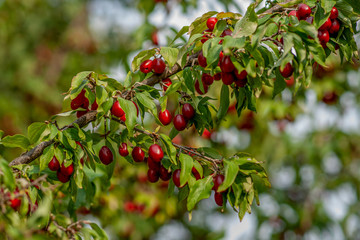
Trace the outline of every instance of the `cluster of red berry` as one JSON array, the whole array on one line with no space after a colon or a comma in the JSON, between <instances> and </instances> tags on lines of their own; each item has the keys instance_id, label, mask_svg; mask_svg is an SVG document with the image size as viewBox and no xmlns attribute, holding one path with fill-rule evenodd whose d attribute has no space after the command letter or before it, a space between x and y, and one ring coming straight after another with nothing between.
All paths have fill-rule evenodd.
<instances>
[{"instance_id":1,"label":"cluster of red berry","mask_svg":"<svg viewBox=\"0 0 360 240\"><path fill-rule=\"evenodd\" d=\"M18 188L17 188L13 191L13 195L15 196L11 196L11 194L8 190L8 192L4 192L4 189L1 188L0 191L3 196L8 199L8 203L7 203L13 210L18 211L19 211L22 203L21 194ZM34 212L37 208L38 207L38 203L36 199L36 203L31 206L30 202L28 205L28 210L27 214L31 213L29 212ZM29 198L29 195L26 189L26 192L25 192L28 198ZM35 185L36 188L39 189L39 186Z\"/></svg>"},{"instance_id":2,"label":"cluster of red berry","mask_svg":"<svg viewBox=\"0 0 360 240\"><path fill-rule=\"evenodd\" d=\"M82 111L77 111L77 116L78 118L82 116L91 110L97 110L98 106L96 99L91 106L90 110L89 107L89 100L86 98L85 93L86 93L85 89L83 89L78 96L74 98L71 102L71 108L72 110L76 110L80 108L85 109Z\"/></svg>"},{"instance_id":3,"label":"cluster of red berry","mask_svg":"<svg viewBox=\"0 0 360 240\"><path fill-rule=\"evenodd\" d=\"M187 103L185 103L182 108L182 114L178 114L174 116L173 122L175 129L179 131L183 131L186 127L188 123L188 121L195 117L195 110L191 104ZM166 109L167 110L161 111L159 112L158 116L161 123L166 126L167 125L172 121L172 117L170 111Z\"/></svg>"},{"instance_id":4,"label":"cluster of red berry","mask_svg":"<svg viewBox=\"0 0 360 240\"><path fill-rule=\"evenodd\" d=\"M48 164L48 168L52 171L57 171L57 177L60 182L65 183L69 181L72 174L73 174L74 170L74 164L72 163L68 166L66 167L63 162L61 166L58 160L54 155L52 159Z\"/></svg>"},{"instance_id":5,"label":"cluster of red berry","mask_svg":"<svg viewBox=\"0 0 360 240\"><path fill-rule=\"evenodd\" d=\"M143 61L140 66L140 71L146 74L150 73L152 71L156 74L161 74L165 71L166 65L164 61L160 58L156 58L152 60L149 60L151 59Z\"/></svg>"}]
</instances>

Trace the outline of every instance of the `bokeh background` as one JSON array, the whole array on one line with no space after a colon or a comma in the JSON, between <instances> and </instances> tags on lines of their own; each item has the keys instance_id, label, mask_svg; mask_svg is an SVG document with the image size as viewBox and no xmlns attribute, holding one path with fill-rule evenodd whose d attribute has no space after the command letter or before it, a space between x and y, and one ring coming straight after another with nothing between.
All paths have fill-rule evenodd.
<instances>
[{"instance_id":1,"label":"bokeh background","mask_svg":"<svg viewBox=\"0 0 360 240\"><path fill-rule=\"evenodd\" d=\"M196 146L216 146L224 155L240 151L249 152L264 163L272 184L272 189L263 189L260 198L261 206L253 208L253 212L240 223L236 214L231 209L222 214L212 198L201 202L189 222L183 201L177 202L179 196L166 197L167 185L146 183L146 167L136 169L126 162L118 165L109 193L96 193L98 204L79 209L78 213L83 218L94 220L106 229L111 239L283 239L360 239L360 79L359 62L341 63L339 56L333 55L328 60L328 68L313 66L316 70L310 88L301 88L296 92L290 81L287 88L278 98L272 99L270 90L265 88L257 102L257 113L245 112L238 118L234 110L230 108L225 121L202 136L197 136L192 128L173 140L182 144ZM27 132L27 126L34 121L45 121L53 115L62 111L62 94L68 90L72 77L81 71L90 70L107 74L120 81L124 80L132 59L140 50L166 45L183 25L188 25L197 17L210 10L244 12L252 1L216 0L47 0L0 0L0 128L7 135ZM22 152L15 150L7 151L0 145L0 154L10 160ZM209 94L218 95L214 86ZM356 39L360 46L360 36L356 33ZM173 105L169 107L175 108L177 99L173 99Z\"/></svg>"}]
</instances>

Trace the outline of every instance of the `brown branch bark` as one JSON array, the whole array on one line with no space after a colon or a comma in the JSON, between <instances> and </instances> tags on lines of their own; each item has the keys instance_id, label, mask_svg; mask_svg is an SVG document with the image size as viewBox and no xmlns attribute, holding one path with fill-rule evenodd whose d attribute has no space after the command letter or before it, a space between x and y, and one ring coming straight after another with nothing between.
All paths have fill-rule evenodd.
<instances>
[{"instance_id":1,"label":"brown branch bark","mask_svg":"<svg viewBox=\"0 0 360 240\"><path fill-rule=\"evenodd\" d=\"M270 8L264 12L258 17L261 18L268 14L271 14L272 13L281 11L284 7L280 6L282 5L276 4L276 5ZM285 4L291 2L291 0L287 0L283 2L281 2L281 4Z\"/></svg>"}]
</instances>

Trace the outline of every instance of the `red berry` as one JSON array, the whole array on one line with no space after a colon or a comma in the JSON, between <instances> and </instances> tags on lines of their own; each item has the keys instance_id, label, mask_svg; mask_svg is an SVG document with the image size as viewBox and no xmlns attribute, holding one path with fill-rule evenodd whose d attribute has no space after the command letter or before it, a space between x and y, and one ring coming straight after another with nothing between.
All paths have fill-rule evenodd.
<instances>
[{"instance_id":1,"label":"red berry","mask_svg":"<svg viewBox=\"0 0 360 240\"><path fill-rule=\"evenodd\" d=\"M125 113L121 107L119 101L115 101L113 104L112 108L111 109L111 114L119 118L123 116Z\"/></svg>"},{"instance_id":2,"label":"red berry","mask_svg":"<svg viewBox=\"0 0 360 240\"><path fill-rule=\"evenodd\" d=\"M198 80L196 80L195 84L195 88L198 94L202 95L208 92L208 88L209 86L205 84L203 84L203 89L205 90L201 90L200 87L200 85Z\"/></svg>"},{"instance_id":3,"label":"red berry","mask_svg":"<svg viewBox=\"0 0 360 240\"><path fill-rule=\"evenodd\" d=\"M196 179L197 180L201 179L200 173L199 173L195 167L193 167L192 170L192 172L194 176Z\"/></svg>"},{"instance_id":4,"label":"red berry","mask_svg":"<svg viewBox=\"0 0 360 240\"><path fill-rule=\"evenodd\" d=\"M111 151L107 146L103 146L100 150L99 155L99 157L101 161L103 164L107 165L113 162L113 155Z\"/></svg>"},{"instance_id":5,"label":"red berry","mask_svg":"<svg viewBox=\"0 0 360 240\"><path fill-rule=\"evenodd\" d=\"M54 155L52 159L48 164L48 168L52 171L57 171L60 167L60 166L59 162L55 156Z\"/></svg>"},{"instance_id":6,"label":"red berry","mask_svg":"<svg viewBox=\"0 0 360 240\"><path fill-rule=\"evenodd\" d=\"M137 112L137 116L139 116L139 109L137 105L134 101L132 101L136 108ZM126 119L126 118L125 117L125 119Z\"/></svg>"},{"instance_id":7,"label":"red berry","mask_svg":"<svg viewBox=\"0 0 360 240\"><path fill-rule=\"evenodd\" d=\"M203 84L210 85L212 84L214 80L212 76L206 73L203 73L202 76L202 80Z\"/></svg>"},{"instance_id":8,"label":"red berry","mask_svg":"<svg viewBox=\"0 0 360 240\"><path fill-rule=\"evenodd\" d=\"M300 21L300 18L297 11L294 10L292 11L287 15L292 16L294 16L298 18Z\"/></svg>"},{"instance_id":9,"label":"red berry","mask_svg":"<svg viewBox=\"0 0 360 240\"><path fill-rule=\"evenodd\" d=\"M183 115L179 114L178 114L174 117L173 122L174 126L176 130L181 131L183 131L186 127L187 123L186 120Z\"/></svg>"},{"instance_id":10,"label":"red berry","mask_svg":"<svg viewBox=\"0 0 360 240\"><path fill-rule=\"evenodd\" d=\"M330 26L331 28L332 23L330 18L328 18L324 24L318 29L321 30L329 30Z\"/></svg>"},{"instance_id":11,"label":"red berry","mask_svg":"<svg viewBox=\"0 0 360 240\"><path fill-rule=\"evenodd\" d=\"M238 80L244 80L247 78L247 74L248 75L246 70L242 70L239 74L239 72L236 68L234 71L235 75Z\"/></svg>"},{"instance_id":12,"label":"red berry","mask_svg":"<svg viewBox=\"0 0 360 240\"><path fill-rule=\"evenodd\" d=\"M151 169L157 171L161 170L160 169L160 162L158 162L154 161L150 156L148 159L147 157L147 164L150 170Z\"/></svg>"},{"instance_id":13,"label":"red berry","mask_svg":"<svg viewBox=\"0 0 360 240\"><path fill-rule=\"evenodd\" d=\"M87 112L88 114L88 110L84 111L77 111L76 114L77 118L79 118L86 114Z\"/></svg>"},{"instance_id":14,"label":"red berry","mask_svg":"<svg viewBox=\"0 0 360 240\"><path fill-rule=\"evenodd\" d=\"M223 207L223 195L224 194L215 192L214 196L215 202L217 205L221 207L222 205Z\"/></svg>"},{"instance_id":15,"label":"red berry","mask_svg":"<svg viewBox=\"0 0 360 240\"><path fill-rule=\"evenodd\" d=\"M71 102L71 109L74 110L75 110L81 107L86 98L85 95L85 89L82 89L82 90L78 96L74 98Z\"/></svg>"},{"instance_id":16,"label":"red berry","mask_svg":"<svg viewBox=\"0 0 360 240\"><path fill-rule=\"evenodd\" d=\"M152 61L152 67L155 73L157 74L161 74L165 71L166 65L164 61L160 58L157 58Z\"/></svg>"},{"instance_id":17,"label":"red berry","mask_svg":"<svg viewBox=\"0 0 360 240\"><path fill-rule=\"evenodd\" d=\"M163 86L163 91L166 91L168 88L172 83L171 79L167 78L162 81L166 86Z\"/></svg>"},{"instance_id":18,"label":"red berry","mask_svg":"<svg viewBox=\"0 0 360 240\"><path fill-rule=\"evenodd\" d=\"M204 129L202 136L204 139L211 139L211 134L212 134L208 129Z\"/></svg>"},{"instance_id":19,"label":"red berry","mask_svg":"<svg viewBox=\"0 0 360 240\"><path fill-rule=\"evenodd\" d=\"M175 186L180 187L180 175L181 171L180 169L176 169L173 173L173 174L172 178L175 185Z\"/></svg>"},{"instance_id":20,"label":"red berry","mask_svg":"<svg viewBox=\"0 0 360 240\"><path fill-rule=\"evenodd\" d=\"M223 84L227 85L231 85L234 81L234 77L232 73L222 72L222 80Z\"/></svg>"},{"instance_id":21,"label":"red berry","mask_svg":"<svg viewBox=\"0 0 360 240\"><path fill-rule=\"evenodd\" d=\"M167 110L165 110L162 112L160 111L158 116L161 123L166 126L166 124L167 126L170 122L171 124L172 118L170 111L166 109Z\"/></svg>"},{"instance_id":22,"label":"red berry","mask_svg":"<svg viewBox=\"0 0 360 240\"><path fill-rule=\"evenodd\" d=\"M132 152L132 157L135 162L140 162L144 161L145 157L145 153L144 152L141 148L137 146L136 148L135 146Z\"/></svg>"},{"instance_id":23,"label":"red berry","mask_svg":"<svg viewBox=\"0 0 360 240\"><path fill-rule=\"evenodd\" d=\"M305 19L310 16L311 12L311 8L306 4L299 4L297 12L300 19Z\"/></svg>"},{"instance_id":24,"label":"red berry","mask_svg":"<svg viewBox=\"0 0 360 240\"><path fill-rule=\"evenodd\" d=\"M153 31L155 32L152 32L151 37L151 39L154 45L159 45L158 40L158 36L157 31Z\"/></svg>"},{"instance_id":25,"label":"red berry","mask_svg":"<svg viewBox=\"0 0 360 240\"><path fill-rule=\"evenodd\" d=\"M215 25L217 22L218 21L217 18L213 17L212 17L208 19L206 23L207 27L212 31L214 29Z\"/></svg>"},{"instance_id":26,"label":"red berry","mask_svg":"<svg viewBox=\"0 0 360 240\"><path fill-rule=\"evenodd\" d=\"M124 122L126 121L126 115L124 113L124 115L120 117L120 120Z\"/></svg>"},{"instance_id":27,"label":"red berry","mask_svg":"<svg viewBox=\"0 0 360 240\"><path fill-rule=\"evenodd\" d=\"M231 56L224 56L224 58L222 60L220 67L222 71L228 73L232 72L235 68L235 66L234 66L230 57Z\"/></svg>"},{"instance_id":28,"label":"red berry","mask_svg":"<svg viewBox=\"0 0 360 240\"><path fill-rule=\"evenodd\" d=\"M72 162L69 166L65 167L64 161L61 166L60 171L63 175L70 176L73 174L74 170L74 165Z\"/></svg>"},{"instance_id":29,"label":"red berry","mask_svg":"<svg viewBox=\"0 0 360 240\"><path fill-rule=\"evenodd\" d=\"M148 169L147 173L147 177L149 181L150 182L154 183L158 181L159 179L159 173L156 171L152 169Z\"/></svg>"},{"instance_id":30,"label":"red berry","mask_svg":"<svg viewBox=\"0 0 360 240\"><path fill-rule=\"evenodd\" d=\"M68 175L63 174L59 169L57 172L57 177L60 182L65 183L69 181L70 180L70 176Z\"/></svg>"},{"instance_id":31,"label":"red berry","mask_svg":"<svg viewBox=\"0 0 360 240\"><path fill-rule=\"evenodd\" d=\"M170 180L172 174L163 166L161 164L159 172L160 176L160 179L164 181L166 181Z\"/></svg>"},{"instance_id":32,"label":"red berry","mask_svg":"<svg viewBox=\"0 0 360 240\"><path fill-rule=\"evenodd\" d=\"M89 106L89 100L84 96L83 102L80 107L81 108L86 109L87 110Z\"/></svg>"},{"instance_id":33,"label":"red berry","mask_svg":"<svg viewBox=\"0 0 360 240\"><path fill-rule=\"evenodd\" d=\"M289 79L285 79L285 81L288 87L292 87L290 86L294 85L295 81L293 76L292 75Z\"/></svg>"},{"instance_id":34,"label":"red berry","mask_svg":"<svg viewBox=\"0 0 360 240\"><path fill-rule=\"evenodd\" d=\"M219 67L224 57L224 54L222 50L219 54L219 65L218 63Z\"/></svg>"},{"instance_id":35,"label":"red berry","mask_svg":"<svg viewBox=\"0 0 360 240\"><path fill-rule=\"evenodd\" d=\"M96 99L91 106L91 110L97 110L98 106L97 101L96 103Z\"/></svg>"},{"instance_id":36,"label":"red berry","mask_svg":"<svg viewBox=\"0 0 360 240\"><path fill-rule=\"evenodd\" d=\"M199 53L198 60L200 66L205 68L207 65L207 60L204 56L202 51Z\"/></svg>"},{"instance_id":37,"label":"red berry","mask_svg":"<svg viewBox=\"0 0 360 240\"><path fill-rule=\"evenodd\" d=\"M217 191L219 186L223 183L225 178L224 175L220 174L219 174L215 176L213 180L214 184L213 188L211 189L215 190L216 193Z\"/></svg>"},{"instance_id":38,"label":"red berry","mask_svg":"<svg viewBox=\"0 0 360 240\"><path fill-rule=\"evenodd\" d=\"M215 78L213 79L217 81L221 80L221 71L220 73L216 73L213 78Z\"/></svg>"},{"instance_id":39,"label":"red berry","mask_svg":"<svg viewBox=\"0 0 360 240\"><path fill-rule=\"evenodd\" d=\"M158 144L154 144L150 146L149 150L148 154L149 152L149 157L156 162L160 162L164 156L163 150L162 150L161 146L158 145Z\"/></svg>"},{"instance_id":40,"label":"red berry","mask_svg":"<svg viewBox=\"0 0 360 240\"><path fill-rule=\"evenodd\" d=\"M182 108L182 113L185 119L188 120L192 119L195 115L195 111L192 105L188 103L185 103Z\"/></svg>"},{"instance_id":41,"label":"red berry","mask_svg":"<svg viewBox=\"0 0 360 240\"><path fill-rule=\"evenodd\" d=\"M129 202L125 202L124 205L124 211L127 212L134 212L137 208L136 204L134 202L128 201Z\"/></svg>"},{"instance_id":42,"label":"red berry","mask_svg":"<svg viewBox=\"0 0 360 240\"><path fill-rule=\"evenodd\" d=\"M232 31L229 29L225 29L227 30L224 30L222 34L221 33L220 37L231 36L232 35Z\"/></svg>"},{"instance_id":43,"label":"red berry","mask_svg":"<svg viewBox=\"0 0 360 240\"><path fill-rule=\"evenodd\" d=\"M119 147L119 154L124 157L128 156L129 154L129 152L127 148L127 143L121 143Z\"/></svg>"},{"instance_id":44,"label":"red berry","mask_svg":"<svg viewBox=\"0 0 360 240\"><path fill-rule=\"evenodd\" d=\"M286 78L290 77L293 73L293 68L291 64L292 63L287 63L282 71L280 67L280 72L283 77Z\"/></svg>"},{"instance_id":45,"label":"red berry","mask_svg":"<svg viewBox=\"0 0 360 240\"><path fill-rule=\"evenodd\" d=\"M151 60L146 60L142 62L140 66L140 71L146 74L152 71L152 65L153 61Z\"/></svg>"},{"instance_id":46,"label":"red berry","mask_svg":"<svg viewBox=\"0 0 360 240\"><path fill-rule=\"evenodd\" d=\"M205 35L204 34L201 40L202 43L205 43L209 38Z\"/></svg>"},{"instance_id":47,"label":"red berry","mask_svg":"<svg viewBox=\"0 0 360 240\"><path fill-rule=\"evenodd\" d=\"M330 34L334 34L338 32L340 28L340 24L338 20L337 19L333 19L335 20L332 20L332 24L330 28L329 27L329 32Z\"/></svg>"},{"instance_id":48,"label":"red berry","mask_svg":"<svg viewBox=\"0 0 360 240\"><path fill-rule=\"evenodd\" d=\"M322 100L325 103L329 105L334 104L336 103L338 99L338 94L337 96L336 92L332 91L328 92L326 92L323 97Z\"/></svg>"},{"instance_id":49,"label":"red berry","mask_svg":"<svg viewBox=\"0 0 360 240\"><path fill-rule=\"evenodd\" d=\"M331 19L336 19L338 16L338 9L335 7L333 7L331 11L330 18Z\"/></svg>"},{"instance_id":50,"label":"red berry","mask_svg":"<svg viewBox=\"0 0 360 240\"><path fill-rule=\"evenodd\" d=\"M329 32L326 30L319 30L318 32L318 36L319 40L322 44L326 44L329 40L330 39Z\"/></svg>"},{"instance_id":51,"label":"red berry","mask_svg":"<svg viewBox=\"0 0 360 240\"><path fill-rule=\"evenodd\" d=\"M237 79L234 81L237 87L245 87L245 86L247 83L247 78L246 78L242 80Z\"/></svg>"},{"instance_id":52,"label":"red berry","mask_svg":"<svg viewBox=\"0 0 360 240\"><path fill-rule=\"evenodd\" d=\"M20 209L21 203L21 199L17 198L12 199L10 200L10 204L11 208L12 208L16 211L18 211Z\"/></svg>"}]
</instances>

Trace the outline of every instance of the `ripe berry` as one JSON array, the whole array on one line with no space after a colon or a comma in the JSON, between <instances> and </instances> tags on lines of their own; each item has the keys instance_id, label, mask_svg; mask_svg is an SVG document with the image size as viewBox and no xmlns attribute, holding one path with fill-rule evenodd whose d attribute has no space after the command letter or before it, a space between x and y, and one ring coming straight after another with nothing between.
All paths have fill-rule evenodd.
<instances>
[{"instance_id":1,"label":"ripe berry","mask_svg":"<svg viewBox=\"0 0 360 240\"><path fill-rule=\"evenodd\" d=\"M183 131L186 127L187 123L183 115L179 114L178 114L174 117L173 122L174 126L176 130L181 131Z\"/></svg>"},{"instance_id":2,"label":"ripe berry","mask_svg":"<svg viewBox=\"0 0 360 240\"><path fill-rule=\"evenodd\" d=\"M152 67L155 73L158 74L162 74L164 71L166 67L166 66L165 62L160 58L157 58L152 61Z\"/></svg>"},{"instance_id":3,"label":"ripe berry","mask_svg":"<svg viewBox=\"0 0 360 240\"><path fill-rule=\"evenodd\" d=\"M124 122L126 121L126 115L124 113L124 115L120 117L120 120Z\"/></svg>"},{"instance_id":4,"label":"ripe berry","mask_svg":"<svg viewBox=\"0 0 360 240\"><path fill-rule=\"evenodd\" d=\"M320 30L327 30L331 27L332 23L330 18L328 18L325 22L319 29Z\"/></svg>"},{"instance_id":5,"label":"ripe berry","mask_svg":"<svg viewBox=\"0 0 360 240\"><path fill-rule=\"evenodd\" d=\"M326 92L323 97L322 100L325 103L329 105L334 104L336 103L338 99L338 94L337 96L336 92L332 91L328 92Z\"/></svg>"},{"instance_id":6,"label":"ripe berry","mask_svg":"<svg viewBox=\"0 0 360 240\"><path fill-rule=\"evenodd\" d=\"M294 16L298 18L300 21L300 18L297 11L294 10L292 11L287 15L292 16Z\"/></svg>"},{"instance_id":7,"label":"ripe berry","mask_svg":"<svg viewBox=\"0 0 360 240\"><path fill-rule=\"evenodd\" d=\"M205 128L202 135L201 136L205 139L211 139L211 134L212 134L209 130Z\"/></svg>"},{"instance_id":8,"label":"ripe berry","mask_svg":"<svg viewBox=\"0 0 360 240\"><path fill-rule=\"evenodd\" d=\"M145 157L145 153L144 152L141 148L137 146L137 147L134 148L132 152L132 157L135 162L140 162L144 161Z\"/></svg>"},{"instance_id":9,"label":"ripe berry","mask_svg":"<svg viewBox=\"0 0 360 240\"><path fill-rule=\"evenodd\" d=\"M334 34L338 32L340 28L340 24L338 20L336 19L335 18L332 22L332 24L330 28L329 27L329 32L330 34Z\"/></svg>"},{"instance_id":10,"label":"ripe berry","mask_svg":"<svg viewBox=\"0 0 360 240\"><path fill-rule=\"evenodd\" d=\"M151 169L157 171L161 170L160 169L160 162L158 162L154 161L150 156L148 159L147 157L147 164L150 170Z\"/></svg>"},{"instance_id":11,"label":"ripe berry","mask_svg":"<svg viewBox=\"0 0 360 240\"><path fill-rule=\"evenodd\" d=\"M282 71L280 67L280 72L283 77L286 78L290 77L293 73L293 68L291 64L292 63L287 63Z\"/></svg>"},{"instance_id":12,"label":"ripe berry","mask_svg":"<svg viewBox=\"0 0 360 240\"><path fill-rule=\"evenodd\" d=\"M201 90L200 87L200 85L198 80L196 80L195 84L195 88L198 94L202 95L208 92L208 88L209 86L205 84L203 84L203 89L205 90Z\"/></svg>"},{"instance_id":13,"label":"ripe berry","mask_svg":"<svg viewBox=\"0 0 360 240\"><path fill-rule=\"evenodd\" d=\"M200 66L205 68L207 65L207 60L204 56L202 51L199 53L198 60Z\"/></svg>"},{"instance_id":14,"label":"ripe berry","mask_svg":"<svg viewBox=\"0 0 360 240\"><path fill-rule=\"evenodd\" d=\"M299 4L297 12L300 19L306 19L309 15L310 17L311 12L311 8L306 4Z\"/></svg>"},{"instance_id":15,"label":"ripe berry","mask_svg":"<svg viewBox=\"0 0 360 240\"><path fill-rule=\"evenodd\" d=\"M158 144L154 144L150 146L149 151L149 157L156 162L160 162L164 156L163 150L162 150L161 146L158 145Z\"/></svg>"},{"instance_id":16,"label":"ripe berry","mask_svg":"<svg viewBox=\"0 0 360 240\"><path fill-rule=\"evenodd\" d=\"M87 112L88 114L88 110L84 111L77 111L76 114L77 118L79 118L86 114Z\"/></svg>"},{"instance_id":17,"label":"ripe berry","mask_svg":"<svg viewBox=\"0 0 360 240\"><path fill-rule=\"evenodd\" d=\"M89 101L85 96L84 94L83 102L80 107L81 108L86 109L87 110L89 106Z\"/></svg>"},{"instance_id":18,"label":"ripe berry","mask_svg":"<svg viewBox=\"0 0 360 240\"><path fill-rule=\"evenodd\" d=\"M180 175L181 171L180 169L176 169L173 173L173 174L172 178L175 185L175 186L180 187Z\"/></svg>"},{"instance_id":19,"label":"ripe berry","mask_svg":"<svg viewBox=\"0 0 360 240\"><path fill-rule=\"evenodd\" d=\"M234 72L236 77L238 80L243 80L247 78L247 74L248 75L246 70L242 70L239 74L239 72L236 68Z\"/></svg>"},{"instance_id":20,"label":"ripe berry","mask_svg":"<svg viewBox=\"0 0 360 240\"><path fill-rule=\"evenodd\" d=\"M220 73L216 73L213 78L215 78L213 79L217 81L221 80L221 71Z\"/></svg>"},{"instance_id":21,"label":"ripe berry","mask_svg":"<svg viewBox=\"0 0 360 240\"><path fill-rule=\"evenodd\" d=\"M147 173L147 177L150 182L154 183L158 181L159 179L159 173L156 171L152 169L148 169Z\"/></svg>"},{"instance_id":22,"label":"ripe berry","mask_svg":"<svg viewBox=\"0 0 360 240\"><path fill-rule=\"evenodd\" d=\"M222 71L228 73L232 72L235 68L231 60L230 56L224 56L224 58L222 60L220 67Z\"/></svg>"},{"instance_id":23,"label":"ripe berry","mask_svg":"<svg viewBox=\"0 0 360 240\"><path fill-rule=\"evenodd\" d=\"M331 11L330 18L331 19L336 19L338 16L338 9L335 7L333 7Z\"/></svg>"},{"instance_id":24,"label":"ripe berry","mask_svg":"<svg viewBox=\"0 0 360 240\"><path fill-rule=\"evenodd\" d=\"M54 155L52 159L48 164L48 168L52 171L57 171L60 167L60 166L59 162L55 156Z\"/></svg>"},{"instance_id":25,"label":"ripe berry","mask_svg":"<svg viewBox=\"0 0 360 240\"><path fill-rule=\"evenodd\" d=\"M206 73L203 73L202 76L202 80L203 84L210 85L212 84L214 80L212 76Z\"/></svg>"},{"instance_id":26,"label":"ripe berry","mask_svg":"<svg viewBox=\"0 0 360 240\"><path fill-rule=\"evenodd\" d=\"M223 84L227 85L231 85L234 81L234 77L232 73L230 73L222 72L222 80Z\"/></svg>"},{"instance_id":27,"label":"ripe berry","mask_svg":"<svg viewBox=\"0 0 360 240\"><path fill-rule=\"evenodd\" d=\"M199 173L195 167L193 167L192 170L192 172L194 176L196 179L197 180L201 179L200 173Z\"/></svg>"},{"instance_id":28,"label":"ripe berry","mask_svg":"<svg viewBox=\"0 0 360 240\"><path fill-rule=\"evenodd\" d=\"M129 154L129 152L127 148L127 143L121 143L119 147L119 154L124 157L128 156Z\"/></svg>"},{"instance_id":29,"label":"ripe berry","mask_svg":"<svg viewBox=\"0 0 360 240\"><path fill-rule=\"evenodd\" d=\"M202 43L205 43L209 38L205 35L204 34L201 40Z\"/></svg>"},{"instance_id":30,"label":"ripe berry","mask_svg":"<svg viewBox=\"0 0 360 240\"><path fill-rule=\"evenodd\" d=\"M139 109L137 105L134 101L132 101L136 108L137 112L137 116L139 116ZM125 117L125 119L126 119L126 118Z\"/></svg>"},{"instance_id":31,"label":"ripe berry","mask_svg":"<svg viewBox=\"0 0 360 240\"><path fill-rule=\"evenodd\" d=\"M290 78L285 80L286 83L288 87L290 87L294 85L295 81L294 77L292 75Z\"/></svg>"},{"instance_id":32,"label":"ripe berry","mask_svg":"<svg viewBox=\"0 0 360 240\"><path fill-rule=\"evenodd\" d=\"M167 170L164 166L160 166L159 175L160 173L160 179L164 181L166 181L170 180L172 173Z\"/></svg>"},{"instance_id":33,"label":"ripe berry","mask_svg":"<svg viewBox=\"0 0 360 240\"><path fill-rule=\"evenodd\" d=\"M82 89L82 90L78 96L74 98L71 102L71 109L74 110L75 110L82 106L84 101L85 101L85 89Z\"/></svg>"},{"instance_id":34,"label":"ripe berry","mask_svg":"<svg viewBox=\"0 0 360 240\"><path fill-rule=\"evenodd\" d=\"M96 99L91 106L91 110L97 110L98 106L97 101L96 103Z\"/></svg>"},{"instance_id":35,"label":"ripe berry","mask_svg":"<svg viewBox=\"0 0 360 240\"><path fill-rule=\"evenodd\" d=\"M119 118L123 116L125 113L121 107L119 101L115 101L113 104L112 108L111 109L111 114Z\"/></svg>"},{"instance_id":36,"label":"ripe berry","mask_svg":"<svg viewBox=\"0 0 360 240\"><path fill-rule=\"evenodd\" d=\"M166 109L167 110L165 110L162 112L160 111L158 116L161 123L165 126L169 124L170 122L171 124L172 118L170 111Z\"/></svg>"},{"instance_id":37,"label":"ripe berry","mask_svg":"<svg viewBox=\"0 0 360 240\"><path fill-rule=\"evenodd\" d=\"M318 36L319 40L322 44L326 44L329 40L330 39L329 32L326 30L319 30L318 32Z\"/></svg>"},{"instance_id":38,"label":"ripe berry","mask_svg":"<svg viewBox=\"0 0 360 240\"><path fill-rule=\"evenodd\" d=\"M215 176L213 180L214 184L213 188L211 189L215 190L216 193L218 189L218 188L223 182L225 177L223 176L225 175L219 174Z\"/></svg>"},{"instance_id":39,"label":"ripe berry","mask_svg":"<svg viewBox=\"0 0 360 240\"><path fill-rule=\"evenodd\" d=\"M106 165L107 165L113 162L113 155L111 151L107 146L103 146L100 150L99 153L99 157L102 163Z\"/></svg>"},{"instance_id":40,"label":"ripe berry","mask_svg":"<svg viewBox=\"0 0 360 240\"><path fill-rule=\"evenodd\" d=\"M74 165L72 162L69 166L65 167L64 161L61 166L60 171L61 173L67 176L71 176L74 171Z\"/></svg>"},{"instance_id":41,"label":"ripe berry","mask_svg":"<svg viewBox=\"0 0 360 240\"><path fill-rule=\"evenodd\" d=\"M162 81L166 86L163 86L163 91L166 91L168 88L172 83L171 79L167 78Z\"/></svg>"},{"instance_id":42,"label":"ripe berry","mask_svg":"<svg viewBox=\"0 0 360 240\"><path fill-rule=\"evenodd\" d=\"M140 71L146 74L152 71L152 67L153 61L151 60L146 60L142 62L140 66Z\"/></svg>"},{"instance_id":43,"label":"ripe berry","mask_svg":"<svg viewBox=\"0 0 360 240\"><path fill-rule=\"evenodd\" d=\"M231 36L232 35L232 31L229 29L225 29L227 30L224 30L222 34L221 33L220 37Z\"/></svg>"},{"instance_id":44,"label":"ripe berry","mask_svg":"<svg viewBox=\"0 0 360 240\"><path fill-rule=\"evenodd\" d=\"M206 23L207 27L212 31L214 29L215 25L217 22L218 21L217 18L213 17L212 17L208 19Z\"/></svg>"},{"instance_id":45,"label":"ripe berry","mask_svg":"<svg viewBox=\"0 0 360 240\"><path fill-rule=\"evenodd\" d=\"M10 202L10 207L14 209L16 211L18 211L20 209L21 203L21 199L17 198L13 198L15 199L11 199Z\"/></svg>"},{"instance_id":46,"label":"ripe berry","mask_svg":"<svg viewBox=\"0 0 360 240\"><path fill-rule=\"evenodd\" d=\"M155 32L152 32L151 37L151 39L154 45L159 45L158 40L158 36L157 31L153 31Z\"/></svg>"},{"instance_id":47,"label":"ripe berry","mask_svg":"<svg viewBox=\"0 0 360 240\"><path fill-rule=\"evenodd\" d=\"M136 204L134 202L130 201L126 202L124 204L124 211L127 212L134 212L137 208Z\"/></svg>"},{"instance_id":48,"label":"ripe berry","mask_svg":"<svg viewBox=\"0 0 360 240\"><path fill-rule=\"evenodd\" d=\"M221 207L222 205L223 207L223 197L222 193L219 193L215 192L214 196L215 202L217 205Z\"/></svg>"},{"instance_id":49,"label":"ripe berry","mask_svg":"<svg viewBox=\"0 0 360 240\"><path fill-rule=\"evenodd\" d=\"M192 119L195 115L195 111L192 105L188 103L185 103L182 108L182 113L185 119L188 120Z\"/></svg>"},{"instance_id":50,"label":"ripe berry","mask_svg":"<svg viewBox=\"0 0 360 240\"><path fill-rule=\"evenodd\" d=\"M70 176L68 175L63 174L59 169L57 172L57 177L60 182L65 183L69 181L70 180Z\"/></svg>"}]
</instances>

